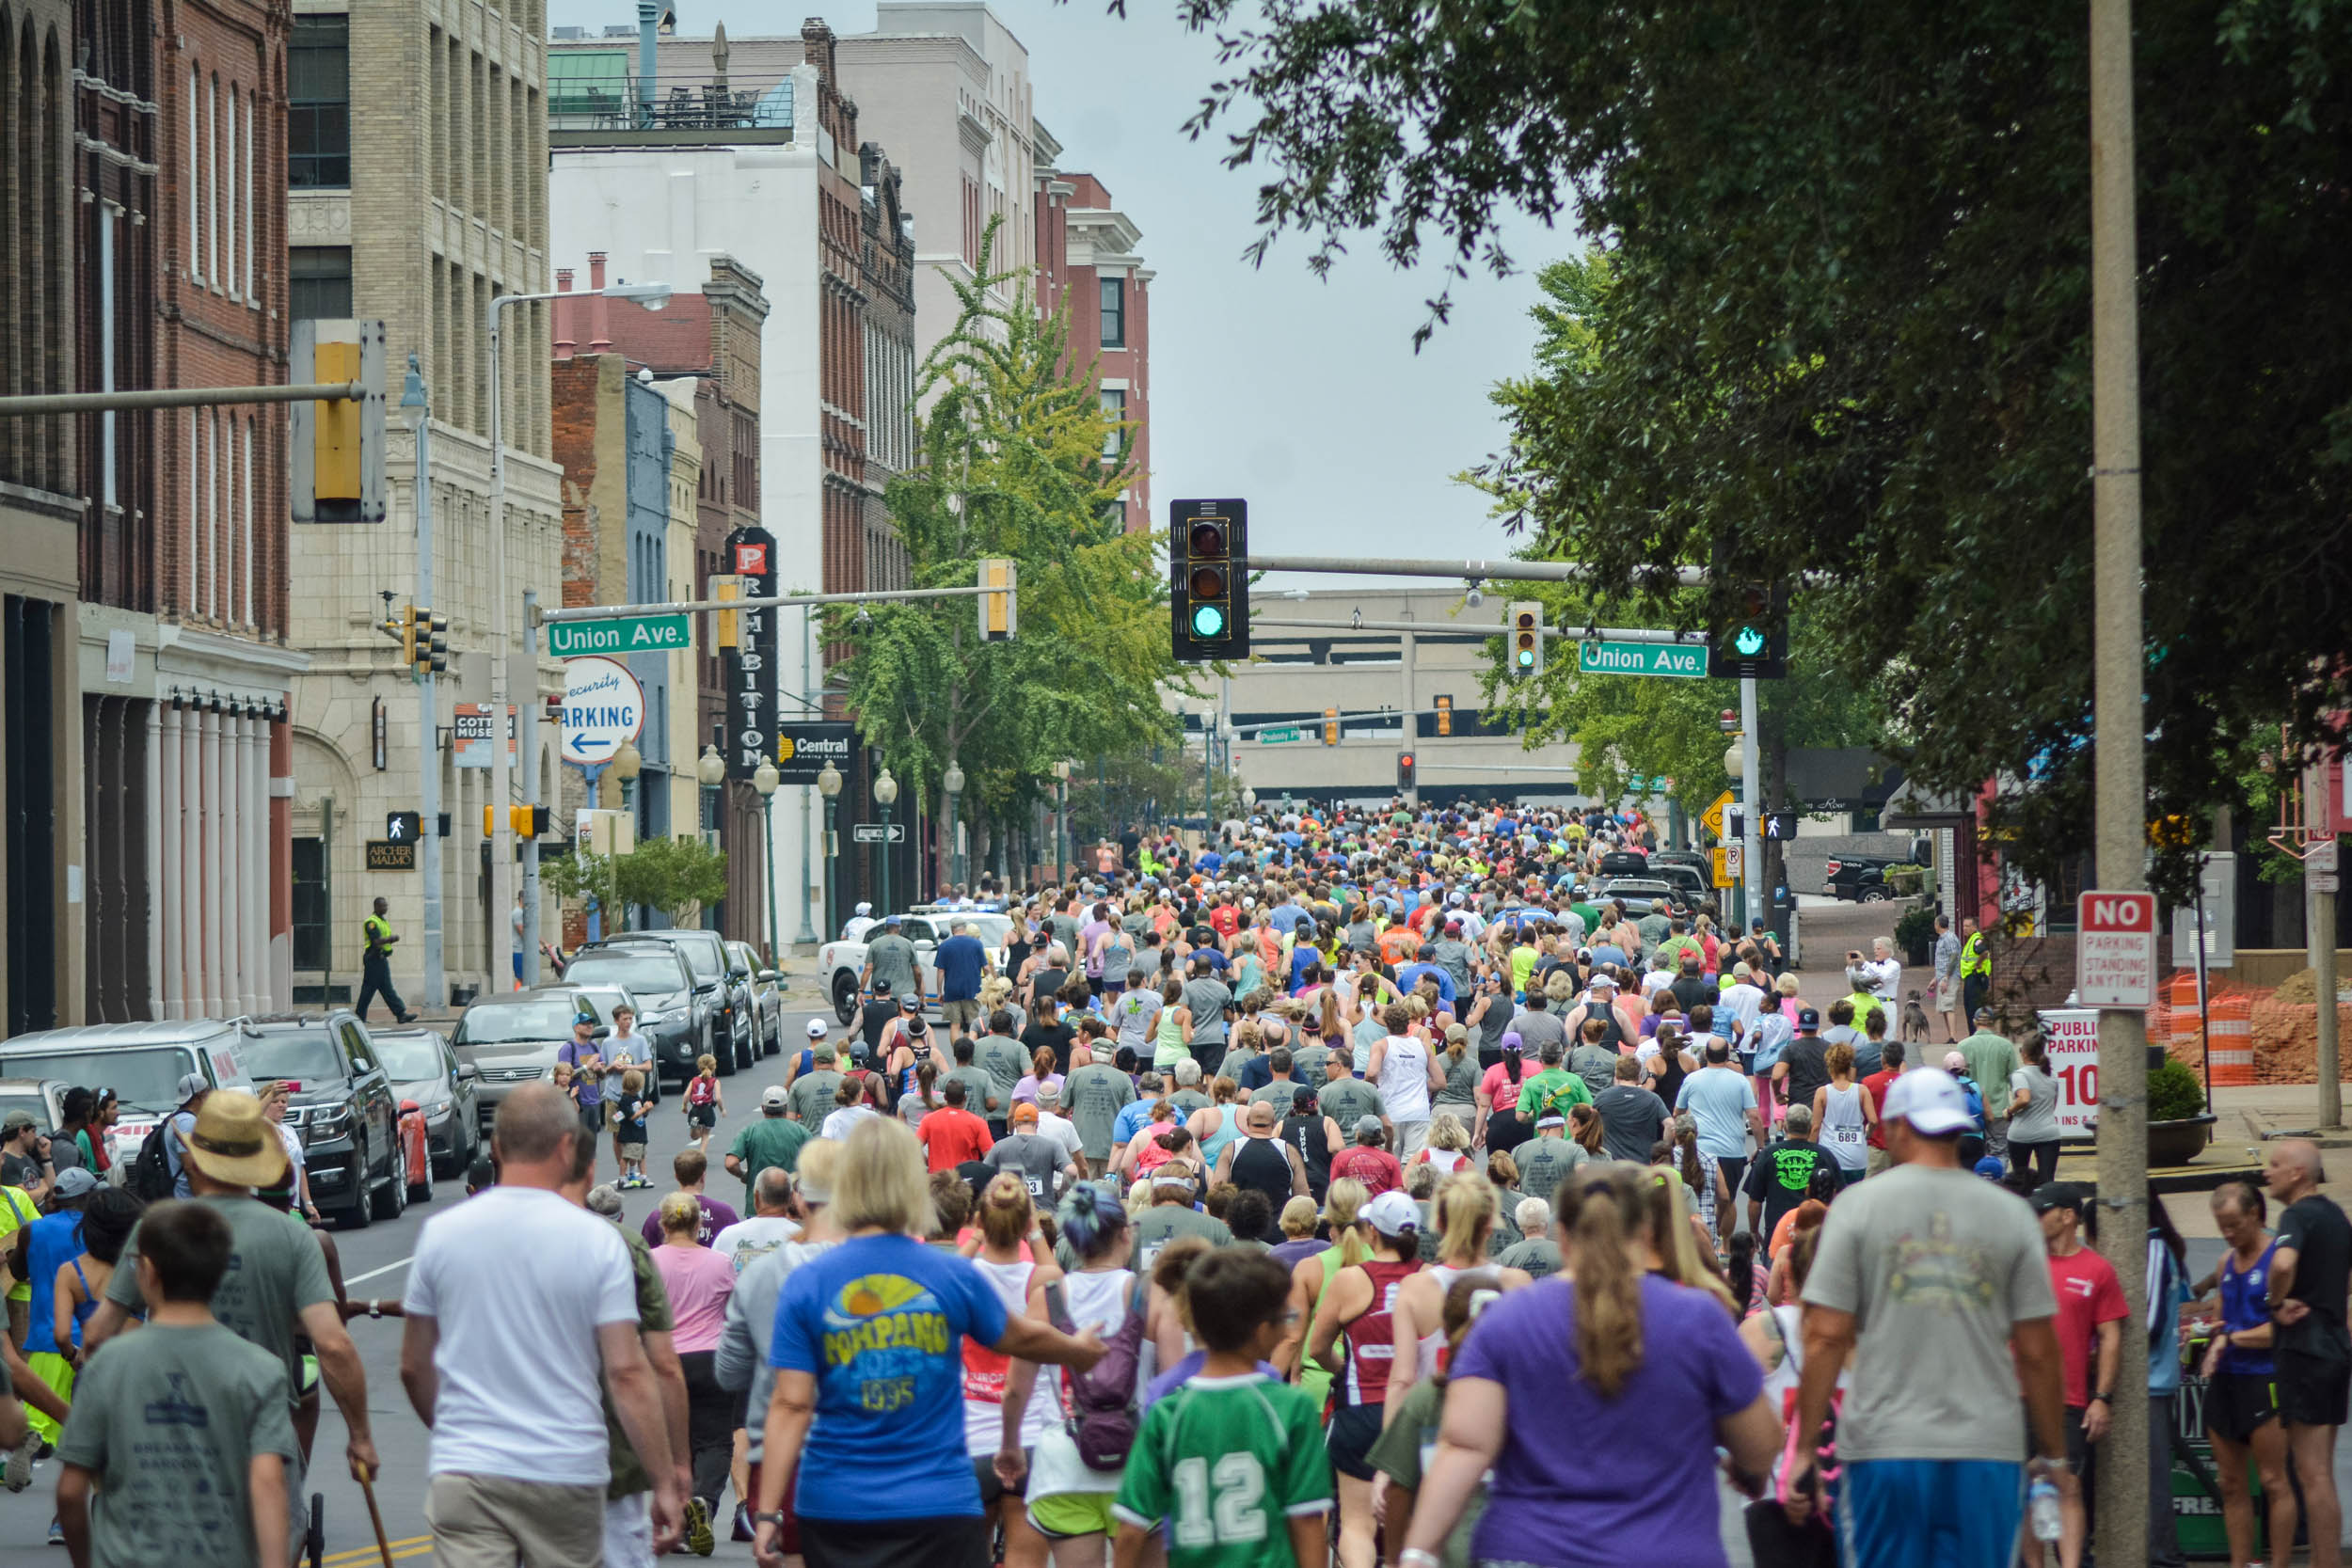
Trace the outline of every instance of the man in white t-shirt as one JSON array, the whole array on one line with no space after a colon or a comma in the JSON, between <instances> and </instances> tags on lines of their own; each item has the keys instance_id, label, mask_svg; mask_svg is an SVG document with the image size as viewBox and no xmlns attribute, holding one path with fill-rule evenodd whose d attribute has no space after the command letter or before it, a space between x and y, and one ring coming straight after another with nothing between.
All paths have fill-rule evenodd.
<instances>
[{"instance_id":1,"label":"man in white t-shirt","mask_svg":"<svg viewBox=\"0 0 2352 1568\"><path fill-rule=\"evenodd\" d=\"M791 1175L781 1166L763 1166L751 1190L755 1213L719 1230L710 1244L713 1251L728 1259L738 1276L754 1261L801 1235L802 1226L787 1216L792 1184Z\"/></svg>"},{"instance_id":2,"label":"man in white t-shirt","mask_svg":"<svg viewBox=\"0 0 2352 1568\"><path fill-rule=\"evenodd\" d=\"M1060 1112L1059 1091L1057 1087L1041 1085L1037 1092L1038 1120L1036 1130L1038 1135L1057 1145L1075 1168L1079 1180L1087 1180L1090 1172L1074 1122Z\"/></svg>"},{"instance_id":3,"label":"man in white t-shirt","mask_svg":"<svg viewBox=\"0 0 2352 1568\"><path fill-rule=\"evenodd\" d=\"M1749 965L1741 960L1733 966L1733 983L1721 991L1716 1009L1718 1025L1727 1037L1735 1040L1743 1039L1754 1028L1766 1001L1764 990L1756 984Z\"/></svg>"},{"instance_id":4,"label":"man in white t-shirt","mask_svg":"<svg viewBox=\"0 0 2352 1568\"><path fill-rule=\"evenodd\" d=\"M622 1427L654 1480L651 1514L657 1554L678 1540L682 1499L657 1384L640 1338L634 1272L627 1245L610 1225L561 1197L582 1131L575 1108L548 1084L519 1087L500 1103L493 1132L501 1183L424 1224L410 1270L400 1371L413 1409L432 1431L426 1515L441 1568L509 1568L514 1562L602 1561L609 1444L600 1394L608 1383Z\"/></svg>"}]
</instances>

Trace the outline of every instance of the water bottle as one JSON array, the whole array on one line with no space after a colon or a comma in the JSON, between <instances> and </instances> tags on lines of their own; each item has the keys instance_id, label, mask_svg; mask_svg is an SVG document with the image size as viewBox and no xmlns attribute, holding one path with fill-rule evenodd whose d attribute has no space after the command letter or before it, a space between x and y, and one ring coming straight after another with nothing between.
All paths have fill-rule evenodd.
<instances>
[{"instance_id":1,"label":"water bottle","mask_svg":"<svg viewBox=\"0 0 2352 1568\"><path fill-rule=\"evenodd\" d=\"M2060 1538L2062 1527L2059 1491L2047 1477L2037 1476L2029 1485L2027 1498L2028 1518L2032 1534L2038 1541L2056 1542Z\"/></svg>"}]
</instances>

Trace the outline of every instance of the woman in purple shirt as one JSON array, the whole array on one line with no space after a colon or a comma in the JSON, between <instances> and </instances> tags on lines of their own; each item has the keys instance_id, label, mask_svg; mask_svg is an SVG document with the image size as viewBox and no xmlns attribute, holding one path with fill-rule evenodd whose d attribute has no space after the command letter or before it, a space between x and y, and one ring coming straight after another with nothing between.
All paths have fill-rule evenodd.
<instances>
[{"instance_id":1,"label":"woman in purple shirt","mask_svg":"<svg viewBox=\"0 0 2352 1568\"><path fill-rule=\"evenodd\" d=\"M1506 1294L1486 1308L1451 1366L1439 1444L1413 1509L1402 1568L1430 1568L1484 1472L1493 1469L1488 1506L1473 1535L1471 1556L1558 1568L1608 1568L1626 1560L1625 1542L1640 1542L1644 1560L1699 1568L1725 1568L1714 1473L1716 1446L1728 1449L1737 1473L1760 1479L1768 1470L1781 1435L1756 1363L1738 1338L1734 1323L1715 1297L1660 1276L1640 1171L1620 1164L1583 1166L1562 1191L1556 1230L1565 1273Z\"/></svg>"}]
</instances>

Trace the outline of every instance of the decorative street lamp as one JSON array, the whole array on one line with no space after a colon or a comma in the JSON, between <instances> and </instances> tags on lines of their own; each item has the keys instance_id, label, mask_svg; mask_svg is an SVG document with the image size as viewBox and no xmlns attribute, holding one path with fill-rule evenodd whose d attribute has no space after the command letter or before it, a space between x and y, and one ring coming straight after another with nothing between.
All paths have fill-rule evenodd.
<instances>
[{"instance_id":1,"label":"decorative street lamp","mask_svg":"<svg viewBox=\"0 0 2352 1568\"><path fill-rule=\"evenodd\" d=\"M1073 878L1073 871L1069 864L1070 855L1070 821L1069 786L1073 769L1071 762L1064 759L1054 762L1053 769L1057 782L1057 816L1056 879L1057 882Z\"/></svg>"},{"instance_id":2,"label":"decorative street lamp","mask_svg":"<svg viewBox=\"0 0 2352 1568\"><path fill-rule=\"evenodd\" d=\"M966 775L952 758L942 779L946 799L946 860L948 868L948 882L960 885L964 879L959 832L958 811L961 795L966 785Z\"/></svg>"},{"instance_id":3,"label":"decorative street lamp","mask_svg":"<svg viewBox=\"0 0 2352 1568\"><path fill-rule=\"evenodd\" d=\"M842 928L836 920L836 887L835 879L837 853L836 814L837 800L844 784L843 774L828 760L816 781L824 804L825 913L825 932L830 933Z\"/></svg>"},{"instance_id":4,"label":"decorative street lamp","mask_svg":"<svg viewBox=\"0 0 2352 1568\"><path fill-rule=\"evenodd\" d=\"M872 787L873 798L879 806L882 819L882 840L880 846L880 909L885 919L891 911L890 893L890 835L891 809L898 795L898 784L885 766L875 778Z\"/></svg>"},{"instance_id":5,"label":"decorative street lamp","mask_svg":"<svg viewBox=\"0 0 2352 1568\"><path fill-rule=\"evenodd\" d=\"M760 816L762 857L766 871L768 949L771 963L774 964L778 951L773 862L770 835L772 798L780 781L780 776L772 762L765 757L750 781L761 799Z\"/></svg>"}]
</instances>

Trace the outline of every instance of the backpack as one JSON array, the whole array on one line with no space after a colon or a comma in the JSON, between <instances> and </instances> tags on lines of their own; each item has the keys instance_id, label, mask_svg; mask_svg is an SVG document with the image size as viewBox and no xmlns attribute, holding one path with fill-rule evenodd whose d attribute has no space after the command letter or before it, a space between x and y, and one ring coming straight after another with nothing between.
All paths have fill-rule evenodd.
<instances>
[{"instance_id":1,"label":"backpack","mask_svg":"<svg viewBox=\"0 0 2352 1568\"><path fill-rule=\"evenodd\" d=\"M171 1124L167 1116L143 1140L126 1181L133 1194L144 1203L151 1203L170 1198L174 1191L174 1182L167 1143L167 1135Z\"/></svg>"},{"instance_id":2,"label":"backpack","mask_svg":"<svg viewBox=\"0 0 2352 1568\"><path fill-rule=\"evenodd\" d=\"M1135 1443L1140 1422L1136 1404L1140 1353L1148 1302L1148 1282L1139 1275L1120 1327L1104 1341L1104 1354L1086 1372L1068 1370L1064 1404L1067 1429L1081 1461L1089 1470L1115 1475L1122 1470Z\"/></svg>"},{"instance_id":3,"label":"backpack","mask_svg":"<svg viewBox=\"0 0 2352 1568\"><path fill-rule=\"evenodd\" d=\"M1972 1078L1963 1074L1958 1077L1956 1081L1963 1093L1968 1113L1973 1119L1975 1132L1983 1132L1986 1129L1984 1101L1980 1090Z\"/></svg>"}]
</instances>

